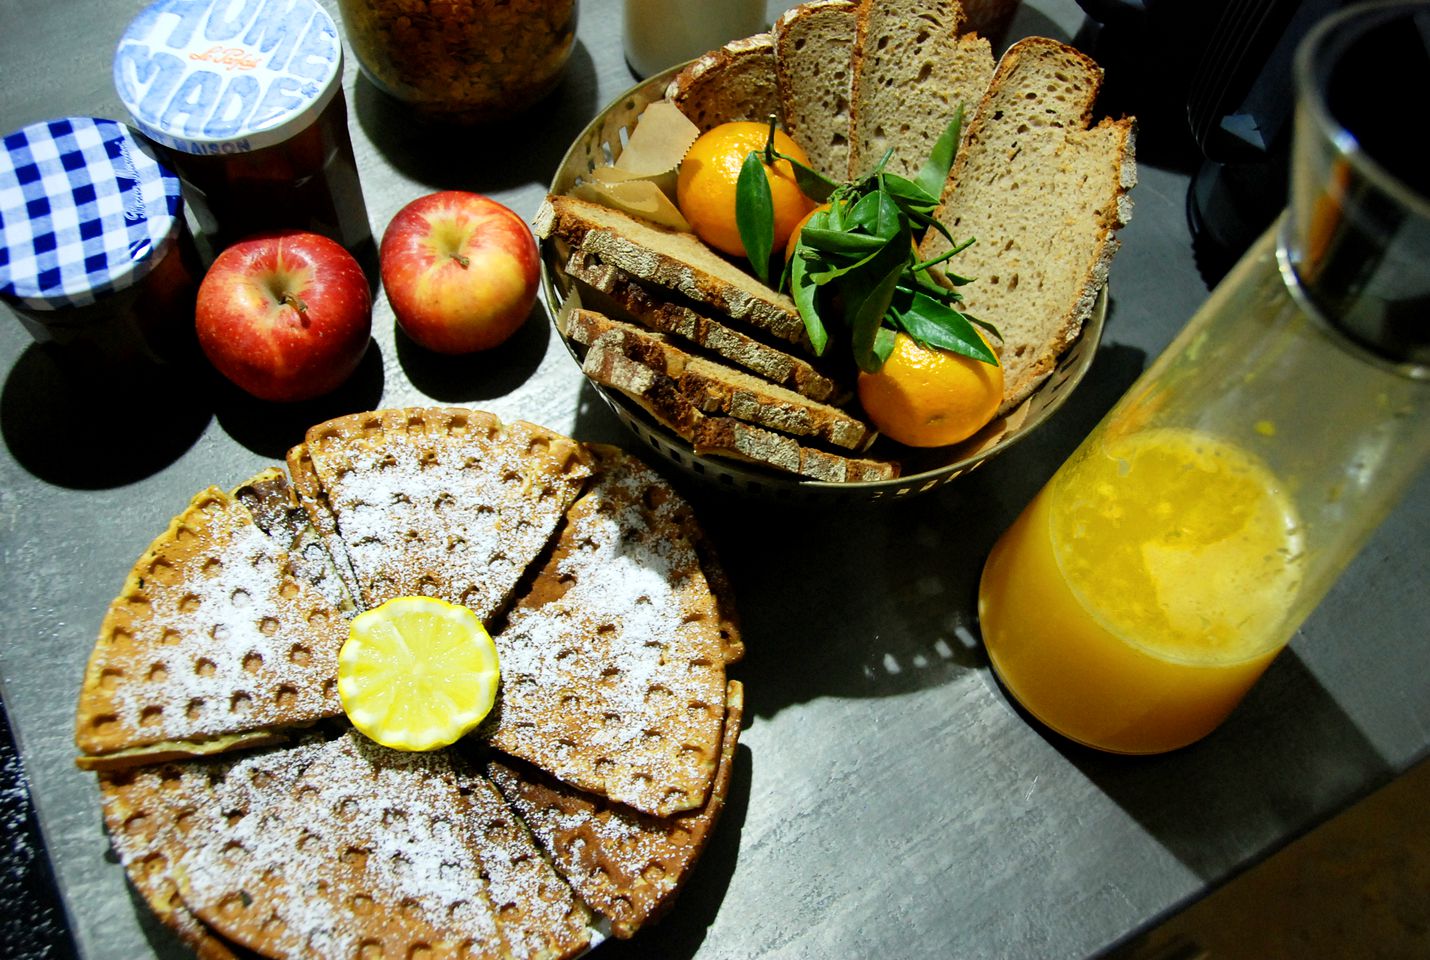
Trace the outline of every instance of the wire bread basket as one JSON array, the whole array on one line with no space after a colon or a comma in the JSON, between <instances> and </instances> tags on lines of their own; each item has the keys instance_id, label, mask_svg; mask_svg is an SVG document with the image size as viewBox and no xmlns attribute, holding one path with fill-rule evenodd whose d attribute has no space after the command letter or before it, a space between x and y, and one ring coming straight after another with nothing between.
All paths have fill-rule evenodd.
<instances>
[{"instance_id":1,"label":"wire bread basket","mask_svg":"<svg viewBox=\"0 0 1430 960\"><path fill-rule=\"evenodd\" d=\"M969 440L951 447L915 451L880 438L867 455L900 461L902 475L888 480L838 483L812 480L734 459L697 455L690 444L620 392L589 380L602 400L641 441L674 467L700 480L728 490L761 498L813 504L856 503L904 498L934 490L976 468L1029 433L1052 416L1085 375L1097 352L1106 315L1107 293L1105 286L1075 342L1063 353L1050 377L1019 407L991 423ZM615 162L646 106L662 98L670 80L682 69L682 64L650 78L620 96L590 122L567 151L549 188L552 194L566 194L591 176L597 168ZM553 318L572 305L579 305L579 290L551 239L541 242L543 285ZM562 341L580 367L586 347L562 337Z\"/></svg>"}]
</instances>

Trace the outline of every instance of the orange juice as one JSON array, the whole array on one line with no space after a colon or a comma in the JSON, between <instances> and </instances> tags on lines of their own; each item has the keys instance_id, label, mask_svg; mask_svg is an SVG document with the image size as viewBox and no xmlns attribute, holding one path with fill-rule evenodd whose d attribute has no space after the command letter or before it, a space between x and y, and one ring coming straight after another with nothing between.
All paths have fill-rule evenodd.
<instances>
[{"instance_id":1,"label":"orange juice","mask_svg":"<svg viewBox=\"0 0 1430 960\"><path fill-rule=\"evenodd\" d=\"M1068 737L1094 747L1122 753L1153 753L1177 748L1205 736L1224 719L1283 646L1296 625L1289 615L1300 582L1303 545L1295 510L1273 475L1250 454L1221 440L1189 430L1161 428L1094 441L1053 478L994 547L981 577L979 603L982 633L991 662L1007 689L1040 721Z\"/></svg>"}]
</instances>

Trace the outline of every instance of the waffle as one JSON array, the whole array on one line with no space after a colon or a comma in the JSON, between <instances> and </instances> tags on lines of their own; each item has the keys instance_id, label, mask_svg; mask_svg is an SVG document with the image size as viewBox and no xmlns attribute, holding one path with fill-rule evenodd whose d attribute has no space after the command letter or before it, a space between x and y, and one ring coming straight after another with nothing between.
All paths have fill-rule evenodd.
<instances>
[{"instance_id":1,"label":"waffle","mask_svg":"<svg viewBox=\"0 0 1430 960\"><path fill-rule=\"evenodd\" d=\"M611 447L598 451L597 478L572 508L550 559L494 638L502 667L502 695L488 734L493 747L531 762L568 783L659 817L702 806L717 763L725 692L724 655L719 614L690 537L689 508L664 481L638 461Z\"/></svg>"},{"instance_id":2,"label":"waffle","mask_svg":"<svg viewBox=\"0 0 1430 960\"><path fill-rule=\"evenodd\" d=\"M105 619L80 696L76 733L81 767L99 770L106 827L136 890L164 925L203 958L366 955L572 958L599 941L598 924L626 937L668 908L699 855L725 799L741 711L739 684L726 682L725 667L744 655L727 576L685 501L645 465L614 448L580 445L542 429L467 410L380 410L313 427L282 469L266 469L231 492L202 491L140 559ZM354 611L409 593L429 593L474 607L492 626L504 674L497 710L476 733L446 751L410 754L377 746L350 727L336 698L336 657ZM189 710L197 699L225 710Z\"/></svg>"},{"instance_id":3,"label":"waffle","mask_svg":"<svg viewBox=\"0 0 1430 960\"><path fill-rule=\"evenodd\" d=\"M333 739L310 738L296 745L212 761L155 767L109 775L103 780L106 820L125 867L176 887L203 933L273 957L354 956L379 949L386 956L469 954L478 957L571 957L589 944L585 910L508 813L495 790L450 752L403 754L380 747L349 731Z\"/></svg>"},{"instance_id":4,"label":"waffle","mask_svg":"<svg viewBox=\"0 0 1430 960\"><path fill-rule=\"evenodd\" d=\"M740 683L731 680L727 694L726 713L718 771L708 797L702 808L665 819L652 817L580 792L524 764L493 761L486 767L489 776L535 834L583 900L607 920L614 935L625 939L669 909L707 842L720 815L727 794L742 715L743 695Z\"/></svg>"},{"instance_id":5,"label":"waffle","mask_svg":"<svg viewBox=\"0 0 1430 960\"><path fill-rule=\"evenodd\" d=\"M212 487L198 495L135 564L119 597L110 606L84 676L75 735L86 767L96 768L193 755L273 741L276 729L304 725L342 712L335 690L337 651L347 635L347 620L335 585L314 582L312 563L295 563L291 536L271 537L237 497Z\"/></svg>"},{"instance_id":6,"label":"waffle","mask_svg":"<svg viewBox=\"0 0 1430 960\"><path fill-rule=\"evenodd\" d=\"M344 558L363 604L370 608L401 595L429 595L467 606L486 621L504 605L526 570L546 546L564 511L578 494L590 471L584 452L575 442L522 421L504 425L492 415L463 409L412 409L356 414L313 427L288 461L300 497L334 556Z\"/></svg>"}]
</instances>

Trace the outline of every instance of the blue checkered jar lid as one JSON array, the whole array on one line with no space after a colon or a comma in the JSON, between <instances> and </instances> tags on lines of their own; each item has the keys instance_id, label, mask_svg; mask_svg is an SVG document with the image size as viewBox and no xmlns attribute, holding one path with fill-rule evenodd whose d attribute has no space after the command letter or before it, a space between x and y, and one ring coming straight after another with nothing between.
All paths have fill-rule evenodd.
<instances>
[{"instance_id":1,"label":"blue checkered jar lid","mask_svg":"<svg viewBox=\"0 0 1430 960\"><path fill-rule=\"evenodd\" d=\"M310 125L342 87L342 42L332 17L314 0L234 3L230 0L157 0L138 14L121 37L112 67L116 91L138 129L157 142L180 152L202 155L244 154L283 142Z\"/></svg>"},{"instance_id":2,"label":"blue checkered jar lid","mask_svg":"<svg viewBox=\"0 0 1430 960\"><path fill-rule=\"evenodd\" d=\"M5 136L0 161L0 296L19 306L39 311L89 304L103 296L131 286L147 274L174 242L183 214L179 180L127 126L110 120L74 116L37 123Z\"/></svg>"}]
</instances>

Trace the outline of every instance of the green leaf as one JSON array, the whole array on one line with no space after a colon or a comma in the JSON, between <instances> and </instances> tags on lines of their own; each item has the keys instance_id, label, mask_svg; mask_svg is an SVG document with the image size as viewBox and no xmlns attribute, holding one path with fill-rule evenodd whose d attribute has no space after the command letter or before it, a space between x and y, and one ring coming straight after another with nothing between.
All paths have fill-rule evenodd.
<instances>
[{"instance_id":1,"label":"green leaf","mask_svg":"<svg viewBox=\"0 0 1430 960\"><path fill-rule=\"evenodd\" d=\"M846 311L852 329L854 360L861 370L876 372L882 364L875 350L879 330L891 304L899 279L907 263L909 250L900 247L901 239L897 237L886 242L883 250L871 257L867 269L846 293Z\"/></svg>"},{"instance_id":2,"label":"green leaf","mask_svg":"<svg viewBox=\"0 0 1430 960\"><path fill-rule=\"evenodd\" d=\"M837 230L815 228L812 220L801 230L800 237L802 242L822 252L834 254L848 254L862 256L874 250L881 249L887 240L879 237Z\"/></svg>"},{"instance_id":3,"label":"green leaf","mask_svg":"<svg viewBox=\"0 0 1430 960\"><path fill-rule=\"evenodd\" d=\"M789 162L793 171L796 183L804 195L817 203L824 203L839 188L841 184L787 155L774 151L775 157Z\"/></svg>"},{"instance_id":4,"label":"green leaf","mask_svg":"<svg viewBox=\"0 0 1430 960\"><path fill-rule=\"evenodd\" d=\"M768 284L770 259L773 245L774 227L773 201L763 162L758 152L751 151L745 158L736 182L736 222L747 257L762 283Z\"/></svg>"},{"instance_id":5,"label":"green leaf","mask_svg":"<svg viewBox=\"0 0 1430 960\"><path fill-rule=\"evenodd\" d=\"M809 339L816 355L821 357L828 344L828 334L817 309L818 286L810 279L808 272L808 261L804 255L804 244L802 238L797 244L790 266L790 284L791 294L805 327Z\"/></svg>"},{"instance_id":6,"label":"green leaf","mask_svg":"<svg viewBox=\"0 0 1430 960\"><path fill-rule=\"evenodd\" d=\"M938 195L932 195L917 183L901 176L887 173L882 175L883 188L906 207L926 213L930 212L938 203Z\"/></svg>"},{"instance_id":7,"label":"green leaf","mask_svg":"<svg viewBox=\"0 0 1430 960\"><path fill-rule=\"evenodd\" d=\"M995 325L980 319L971 314L963 313L963 315L967 320L991 334L995 338L999 340L1003 339L1002 334Z\"/></svg>"},{"instance_id":8,"label":"green leaf","mask_svg":"<svg viewBox=\"0 0 1430 960\"><path fill-rule=\"evenodd\" d=\"M878 362L879 369L885 363L892 352L896 341L896 332L888 327L882 326L877 330L873 347L873 352Z\"/></svg>"},{"instance_id":9,"label":"green leaf","mask_svg":"<svg viewBox=\"0 0 1430 960\"><path fill-rule=\"evenodd\" d=\"M963 106L961 102L956 109L954 115L936 143L917 178L917 184L936 199L940 197L952 166L960 139L963 114Z\"/></svg>"},{"instance_id":10,"label":"green leaf","mask_svg":"<svg viewBox=\"0 0 1430 960\"><path fill-rule=\"evenodd\" d=\"M971 238L960 244L955 244L942 255L926 261L919 261L915 264L913 269L917 271L925 271L932 267L948 260L967 249L976 242L975 238ZM967 278L945 272L945 277L952 283L956 285L962 285L972 281Z\"/></svg>"},{"instance_id":11,"label":"green leaf","mask_svg":"<svg viewBox=\"0 0 1430 960\"><path fill-rule=\"evenodd\" d=\"M896 313L897 323L903 330L920 343L970 357L992 365L998 365L997 357L978 335L972 323L960 312L920 292L915 292L906 308Z\"/></svg>"}]
</instances>

